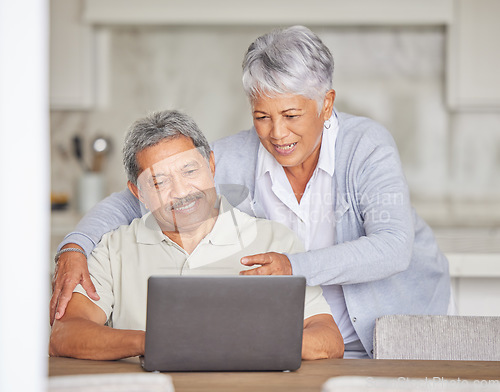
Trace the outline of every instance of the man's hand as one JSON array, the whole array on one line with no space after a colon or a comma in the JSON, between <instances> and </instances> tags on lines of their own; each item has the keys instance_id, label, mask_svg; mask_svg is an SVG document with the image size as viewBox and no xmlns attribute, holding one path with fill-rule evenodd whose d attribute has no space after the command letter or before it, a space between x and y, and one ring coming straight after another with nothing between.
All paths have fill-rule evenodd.
<instances>
[{"instance_id":1,"label":"man's hand","mask_svg":"<svg viewBox=\"0 0 500 392\"><path fill-rule=\"evenodd\" d=\"M52 283L53 294L50 303L50 324L52 325L55 319L60 319L64 314L68 303L72 297L73 290L79 282L90 297L96 301L100 299L92 282L88 270L87 261L84 255L78 252L66 252L60 256L57 264ZM80 248L77 244L68 244L63 248L73 247Z\"/></svg>"},{"instance_id":2,"label":"man's hand","mask_svg":"<svg viewBox=\"0 0 500 392\"><path fill-rule=\"evenodd\" d=\"M105 312L85 296L79 293L74 293L67 307L64 317L55 321L51 332L49 346L49 356L73 357L81 359L104 360L114 360L133 356L144 355L145 339L145 331L135 330L114 329L104 325L107 319Z\"/></svg>"},{"instance_id":3,"label":"man's hand","mask_svg":"<svg viewBox=\"0 0 500 392\"><path fill-rule=\"evenodd\" d=\"M292 266L287 256L283 254L274 252L269 252L241 258L241 263L247 266L260 265L260 267L240 272L240 275L292 275Z\"/></svg>"}]
</instances>

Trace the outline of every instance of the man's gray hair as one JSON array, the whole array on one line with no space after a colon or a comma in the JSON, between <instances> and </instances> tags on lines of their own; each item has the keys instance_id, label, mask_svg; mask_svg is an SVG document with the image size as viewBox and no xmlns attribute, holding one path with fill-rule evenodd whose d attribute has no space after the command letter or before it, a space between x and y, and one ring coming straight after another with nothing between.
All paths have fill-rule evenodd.
<instances>
[{"instance_id":1,"label":"man's gray hair","mask_svg":"<svg viewBox=\"0 0 500 392\"><path fill-rule=\"evenodd\" d=\"M276 29L256 39L249 47L243 61L243 87L250 101L261 95L272 96L284 94L290 94L301 95L318 102L318 112L321 108L327 91L332 88L332 82L334 66L333 58L329 50L315 33L303 26L295 26L283 29Z\"/></svg>"},{"instance_id":2,"label":"man's gray hair","mask_svg":"<svg viewBox=\"0 0 500 392\"><path fill-rule=\"evenodd\" d=\"M130 128L126 137L123 149L123 161L128 179L137 186L137 180L141 169L137 161L137 154L146 148L154 146L162 141L183 136L190 138L194 145L203 156L209 161L211 149L209 144L206 138L192 118L187 115L175 110L166 110L149 114L147 117L137 120Z\"/></svg>"}]
</instances>

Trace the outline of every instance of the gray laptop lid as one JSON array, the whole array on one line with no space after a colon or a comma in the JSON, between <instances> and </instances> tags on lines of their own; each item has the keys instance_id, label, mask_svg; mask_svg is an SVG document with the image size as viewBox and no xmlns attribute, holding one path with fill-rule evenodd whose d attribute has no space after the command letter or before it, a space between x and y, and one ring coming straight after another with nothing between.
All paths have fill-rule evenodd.
<instances>
[{"instance_id":1,"label":"gray laptop lid","mask_svg":"<svg viewBox=\"0 0 500 392\"><path fill-rule=\"evenodd\" d=\"M288 276L247 276L227 277L202 276L176 277L155 276L149 278L145 351L143 366L147 371L235 371L294 370L300 368L301 358L305 289L305 278Z\"/></svg>"}]
</instances>

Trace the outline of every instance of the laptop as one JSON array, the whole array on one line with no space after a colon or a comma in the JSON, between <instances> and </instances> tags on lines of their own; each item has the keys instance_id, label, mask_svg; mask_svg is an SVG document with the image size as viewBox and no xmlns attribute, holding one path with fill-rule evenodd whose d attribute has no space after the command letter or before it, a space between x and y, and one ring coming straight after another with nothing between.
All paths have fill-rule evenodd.
<instances>
[{"instance_id":1,"label":"laptop","mask_svg":"<svg viewBox=\"0 0 500 392\"><path fill-rule=\"evenodd\" d=\"M147 319L146 323L145 354L141 362L146 371L272 371L295 370L301 366L301 357L305 291L305 278L292 276L151 276L148 281Z\"/></svg>"}]
</instances>

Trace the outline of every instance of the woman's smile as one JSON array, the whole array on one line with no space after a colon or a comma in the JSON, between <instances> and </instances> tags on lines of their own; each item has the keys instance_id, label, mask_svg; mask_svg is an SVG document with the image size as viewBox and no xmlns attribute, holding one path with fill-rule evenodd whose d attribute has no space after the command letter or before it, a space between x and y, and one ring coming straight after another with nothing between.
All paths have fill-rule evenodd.
<instances>
[{"instance_id":1,"label":"woman's smile","mask_svg":"<svg viewBox=\"0 0 500 392\"><path fill-rule=\"evenodd\" d=\"M291 155L295 150L298 142L293 142L295 143L285 144L278 144L272 143L274 148L277 153L284 156Z\"/></svg>"}]
</instances>

